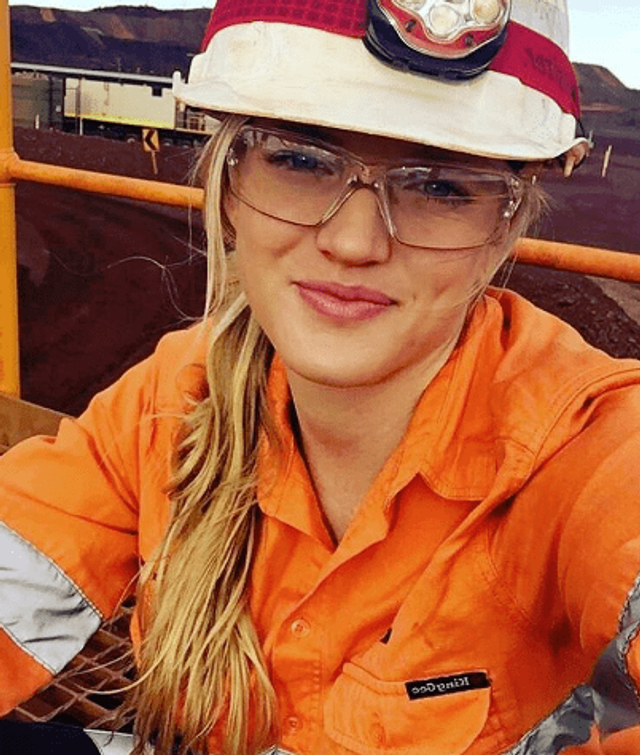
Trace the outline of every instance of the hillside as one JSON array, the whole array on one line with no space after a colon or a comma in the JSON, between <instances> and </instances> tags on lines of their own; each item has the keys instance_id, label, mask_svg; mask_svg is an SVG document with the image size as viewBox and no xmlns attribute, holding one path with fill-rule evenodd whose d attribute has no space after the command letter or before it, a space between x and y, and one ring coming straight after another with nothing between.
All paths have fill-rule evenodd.
<instances>
[{"instance_id":1,"label":"hillside","mask_svg":"<svg viewBox=\"0 0 640 755\"><path fill-rule=\"evenodd\" d=\"M187 73L190 58L198 49L210 13L208 9L160 11L148 6L136 7L119 6L84 12L22 6L12 6L11 11L12 56L14 61L135 73L140 72L170 77L175 69Z\"/></svg>"},{"instance_id":2,"label":"hillside","mask_svg":"<svg viewBox=\"0 0 640 755\"><path fill-rule=\"evenodd\" d=\"M583 111L583 119L587 128L593 128L596 133L605 133L640 137L640 90L629 89L606 68L598 65L574 63L578 75Z\"/></svg>"}]
</instances>

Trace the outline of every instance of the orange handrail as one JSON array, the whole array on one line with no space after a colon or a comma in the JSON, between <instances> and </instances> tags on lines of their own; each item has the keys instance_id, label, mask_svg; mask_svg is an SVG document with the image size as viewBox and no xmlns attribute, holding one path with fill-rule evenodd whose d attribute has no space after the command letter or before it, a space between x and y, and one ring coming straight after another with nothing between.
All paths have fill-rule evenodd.
<instances>
[{"instance_id":1,"label":"orange handrail","mask_svg":"<svg viewBox=\"0 0 640 755\"><path fill-rule=\"evenodd\" d=\"M513 255L519 262L551 268L624 281L640 283L640 255L636 254L586 246L537 239L523 238L518 241Z\"/></svg>"},{"instance_id":2,"label":"orange handrail","mask_svg":"<svg viewBox=\"0 0 640 755\"><path fill-rule=\"evenodd\" d=\"M151 180L139 179L122 176L69 168L23 160L15 153L4 156L4 170L13 180L23 180L67 187L89 192L109 195L174 206L199 208L202 204L203 193L201 189ZM3 157L0 153L0 164Z\"/></svg>"},{"instance_id":3,"label":"orange handrail","mask_svg":"<svg viewBox=\"0 0 640 755\"><path fill-rule=\"evenodd\" d=\"M2 251L0 258L0 391L12 394L19 394L17 292L14 181L24 180L68 187L85 191L174 206L197 208L201 207L203 194L201 189L57 166L23 160L14 152L13 139L9 9L7 0L0 0L0 247ZM640 255L578 245L524 238L518 242L515 252L517 260L529 264L640 283Z\"/></svg>"}]
</instances>

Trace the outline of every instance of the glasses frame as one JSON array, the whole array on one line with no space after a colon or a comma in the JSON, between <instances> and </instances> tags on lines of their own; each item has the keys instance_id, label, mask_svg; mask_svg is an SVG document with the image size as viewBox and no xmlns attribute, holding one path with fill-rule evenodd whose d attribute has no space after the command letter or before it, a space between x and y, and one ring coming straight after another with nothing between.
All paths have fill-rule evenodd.
<instances>
[{"instance_id":1,"label":"glasses frame","mask_svg":"<svg viewBox=\"0 0 640 755\"><path fill-rule=\"evenodd\" d=\"M524 198L527 180L512 170L492 168L478 170L478 173L499 177L504 180L507 190L508 204L496 221L496 229L481 243L464 246L456 245L449 247L431 247L427 244L417 244L405 241L398 234L391 212L387 179L389 172L405 169L444 167L459 169L467 167L464 163L442 160L425 160L412 158L396 163L382 161L374 163L365 162L357 155L343 148L292 130L261 126L249 123L240 128L227 153L226 159L228 188L232 195L242 203L264 216L299 227L320 228L332 218L357 190L367 189L373 192L382 218L390 238L402 245L420 249L439 251L464 251L482 248L499 240L504 229L500 228L501 220L505 221L508 228ZM322 149L343 159L346 166L343 187L334 200L318 221L311 223L295 221L264 210L249 201L234 188L229 169L237 166L239 162L234 145L248 132L271 135L284 140Z\"/></svg>"}]
</instances>

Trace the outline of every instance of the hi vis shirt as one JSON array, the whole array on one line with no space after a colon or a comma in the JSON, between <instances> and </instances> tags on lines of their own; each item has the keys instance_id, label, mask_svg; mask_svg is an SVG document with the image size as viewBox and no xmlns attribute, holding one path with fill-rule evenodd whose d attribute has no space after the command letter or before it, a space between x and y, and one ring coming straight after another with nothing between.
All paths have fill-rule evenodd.
<instances>
[{"instance_id":1,"label":"hi vis shirt","mask_svg":"<svg viewBox=\"0 0 640 755\"><path fill-rule=\"evenodd\" d=\"M276 359L270 376L269 401L283 440L279 452L263 443L259 463L258 502L264 515L252 576L250 607L278 699L281 750L308 755L490 755L553 755L560 753L640 754L640 709L635 682L640 676L638 633L640 610L640 363L614 360L586 345L572 329L511 293L491 294L478 306L462 342L423 395L401 444L387 461L336 548L326 527L289 423L290 399L283 367ZM0 459L0 712L4 712L32 693L67 663L135 582L140 563L150 558L167 525L169 505L164 489L169 479L173 443L187 396L202 395L205 340L192 330L164 337L154 354L97 397L78 421L64 420L57 439L32 439Z\"/></svg>"}]
</instances>

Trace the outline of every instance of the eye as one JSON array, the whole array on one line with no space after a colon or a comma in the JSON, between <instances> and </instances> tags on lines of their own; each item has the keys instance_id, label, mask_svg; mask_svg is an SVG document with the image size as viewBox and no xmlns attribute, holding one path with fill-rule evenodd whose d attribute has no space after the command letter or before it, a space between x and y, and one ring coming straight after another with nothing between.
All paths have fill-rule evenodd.
<instances>
[{"instance_id":1,"label":"eye","mask_svg":"<svg viewBox=\"0 0 640 755\"><path fill-rule=\"evenodd\" d=\"M330 166L313 153L301 150L287 149L283 149L266 155L267 162L272 165L296 171L327 175L333 172Z\"/></svg>"},{"instance_id":2,"label":"eye","mask_svg":"<svg viewBox=\"0 0 640 755\"><path fill-rule=\"evenodd\" d=\"M464 175L456 175L453 170L446 168L415 167L411 168L406 167L390 171L388 178L392 194L398 196L403 195L412 201L435 201L453 206L458 206L462 200L471 201L474 197L475 193L471 182Z\"/></svg>"},{"instance_id":3,"label":"eye","mask_svg":"<svg viewBox=\"0 0 640 755\"><path fill-rule=\"evenodd\" d=\"M467 198L469 195L461 185L449 180L427 180L419 183L413 190L418 191L428 197L439 199Z\"/></svg>"}]
</instances>

